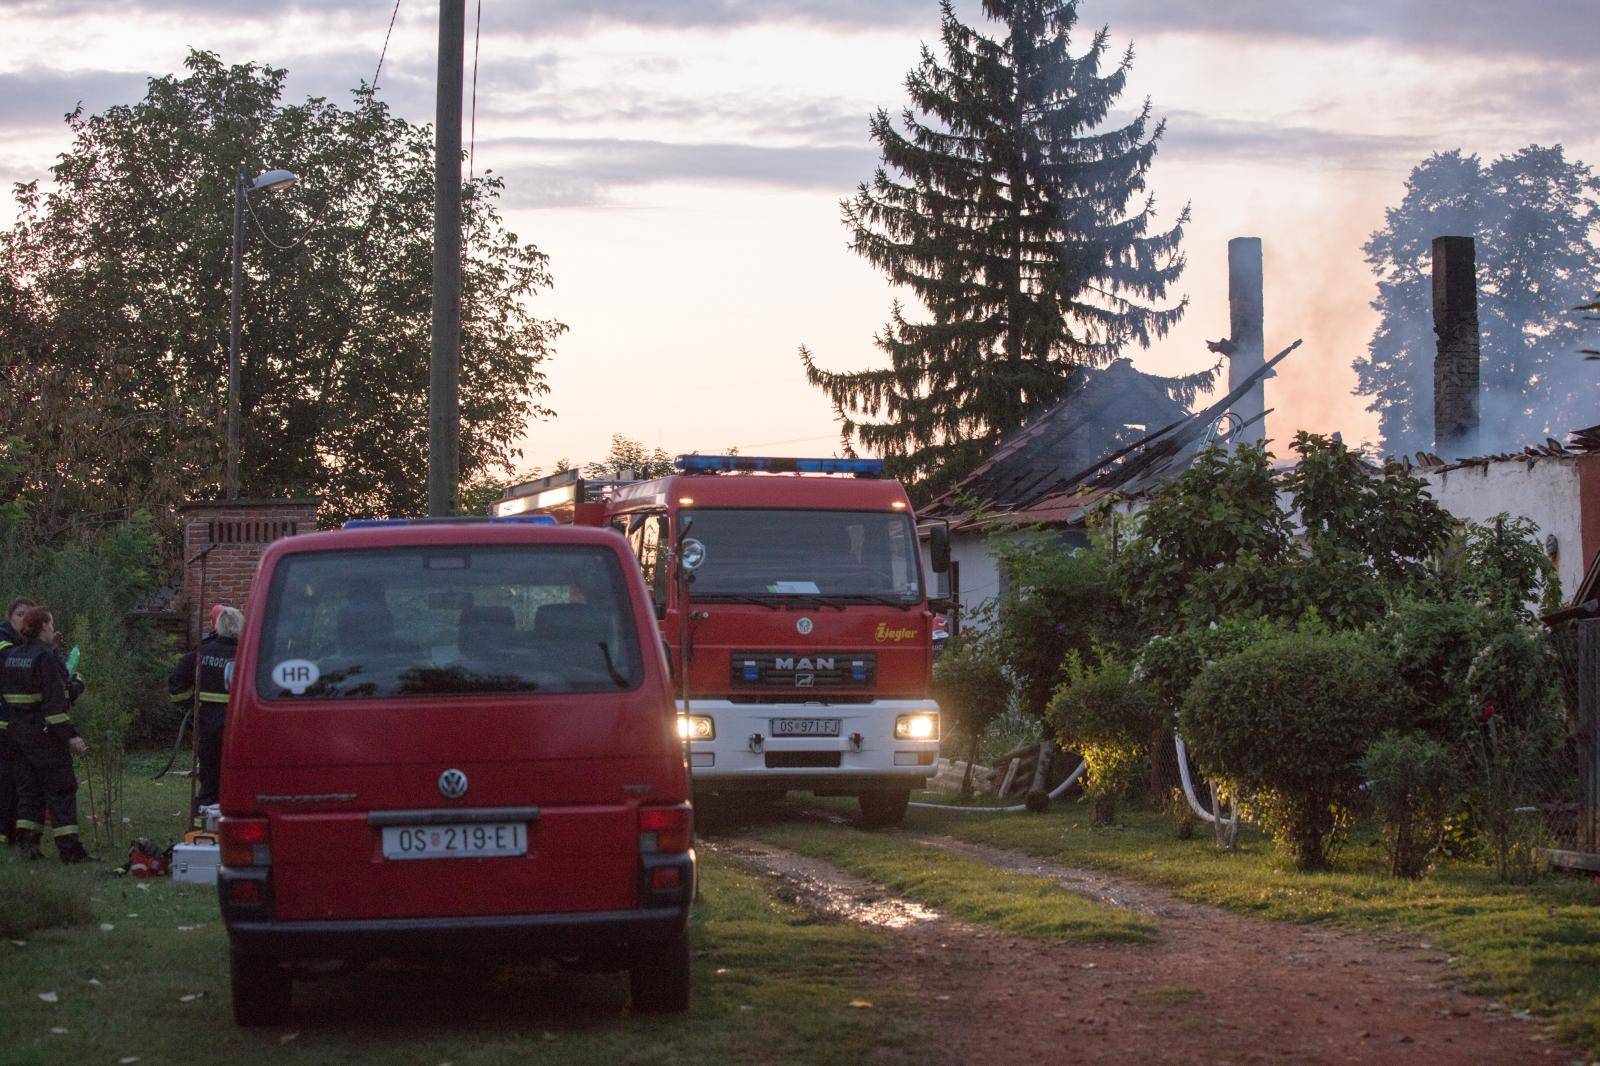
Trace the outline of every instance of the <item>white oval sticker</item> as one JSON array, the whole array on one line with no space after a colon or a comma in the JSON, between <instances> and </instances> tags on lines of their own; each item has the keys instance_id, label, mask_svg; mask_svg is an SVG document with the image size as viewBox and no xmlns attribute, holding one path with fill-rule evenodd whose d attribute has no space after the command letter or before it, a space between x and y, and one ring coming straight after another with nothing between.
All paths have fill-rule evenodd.
<instances>
[{"instance_id":1,"label":"white oval sticker","mask_svg":"<svg viewBox=\"0 0 1600 1066\"><path fill-rule=\"evenodd\" d=\"M271 676L274 683L295 695L301 695L319 679L320 671L313 661L302 659L291 659L280 662L273 667Z\"/></svg>"}]
</instances>

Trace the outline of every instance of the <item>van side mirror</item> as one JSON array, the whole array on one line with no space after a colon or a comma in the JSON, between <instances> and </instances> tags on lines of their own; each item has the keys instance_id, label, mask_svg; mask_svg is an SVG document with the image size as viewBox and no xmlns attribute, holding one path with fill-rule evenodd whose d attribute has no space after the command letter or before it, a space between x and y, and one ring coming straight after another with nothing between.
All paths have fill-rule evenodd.
<instances>
[{"instance_id":1,"label":"van side mirror","mask_svg":"<svg viewBox=\"0 0 1600 1066\"><path fill-rule=\"evenodd\" d=\"M930 527L930 563L933 573L945 573L949 570L951 562L951 552L948 524L941 523Z\"/></svg>"}]
</instances>

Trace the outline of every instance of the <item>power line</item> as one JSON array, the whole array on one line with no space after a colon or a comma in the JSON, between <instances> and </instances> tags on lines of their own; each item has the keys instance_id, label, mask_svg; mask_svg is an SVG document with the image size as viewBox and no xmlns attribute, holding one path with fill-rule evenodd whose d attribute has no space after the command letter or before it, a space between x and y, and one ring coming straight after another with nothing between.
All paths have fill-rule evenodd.
<instances>
[{"instance_id":1,"label":"power line","mask_svg":"<svg viewBox=\"0 0 1600 1066\"><path fill-rule=\"evenodd\" d=\"M479 58L479 48L481 37L482 0L477 0L472 78L471 112L469 146L469 184L475 176L475 146L476 104Z\"/></svg>"},{"instance_id":2,"label":"power line","mask_svg":"<svg viewBox=\"0 0 1600 1066\"><path fill-rule=\"evenodd\" d=\"M304 237L289 245L280 244L273 240L266 232L262 223L256 214L247 193L244 198L245 208L263 241L276 250L281 251L291 251L301 246L304 242Z\"/></svg>"},{"instance_id":3,"label":"power line","mask_svg":"<svg viewBox=\"0 0 1600 1066\"><path fill-rule=\"evenodd\" d=\"M375 95L377 89L379 76L385 59L400 5L401 0L396 0L377 66L372 82L372 90Z\"/></svg>"}]
</instances>

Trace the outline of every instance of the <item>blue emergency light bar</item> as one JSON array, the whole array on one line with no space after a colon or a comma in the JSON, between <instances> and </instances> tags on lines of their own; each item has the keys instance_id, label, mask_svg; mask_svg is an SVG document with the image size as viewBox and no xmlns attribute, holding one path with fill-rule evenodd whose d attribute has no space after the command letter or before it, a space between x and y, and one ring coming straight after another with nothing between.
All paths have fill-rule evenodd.
<instances>
[{"instance_id":1,"label":"blue emergency light bar","mask_svg":"<svg viewBox=\"0 0 1600 1066\"><path fill-rule=\"evenodd\" d=\"M695 455L680 455L674 461L674 467L685 473L710 473L735 472L850 474L859 477L882 477L885 463L879 459L805 458L766 457L731 455Z\"/></svg>"},{"instance_id":2,"label":"blue emergency light bar","mask_svg":"<svg viewBox=\"0 0 1600 1066\"><path fill-rule=\"evenodd\" d=\"M471 523L487 522L498 524L553 525L559 524L553 516L545 515L516 515L501 517L468 516L412 519L403 518L355 519L346 521L341 528L347 530L428 524Z\"/></svg>"}]
</instances>

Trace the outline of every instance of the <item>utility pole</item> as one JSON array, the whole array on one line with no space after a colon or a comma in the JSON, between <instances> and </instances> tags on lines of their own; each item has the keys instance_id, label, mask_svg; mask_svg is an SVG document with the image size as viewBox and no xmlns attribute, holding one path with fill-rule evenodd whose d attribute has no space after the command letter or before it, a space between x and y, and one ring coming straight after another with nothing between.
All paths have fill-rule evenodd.
<instances>
[{"instance_id":1,"label":"utility pole","mask_svg":"<svg viewBox=\"0 0 1600 1066\"><path fill-rule=\"evenodd\" d=\"M242 282L243 217L247 192L243 171L235 175L232 238L226 445L224 497L229 500L237 499L239 490L238 465L240 442L240 318Z\"/></svg>"},{"instance_id":2,"label":"utility pole","mask_svg":"<svg viewBox=\"0 0 1600 1066\"><path fill-rule=\"evenodd\" d=\"M441 0L436 108L436 195L429 408L428 490L429 516L438 517L454 514L458 502L459 452L459 373L461 293L461 140L464 63L465 0Z\"/></svg>"}]
</instances>

